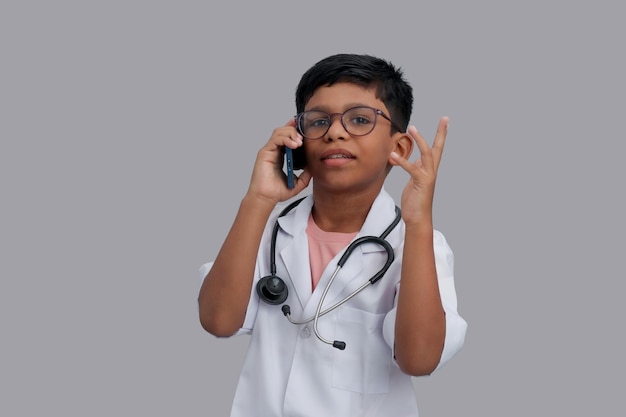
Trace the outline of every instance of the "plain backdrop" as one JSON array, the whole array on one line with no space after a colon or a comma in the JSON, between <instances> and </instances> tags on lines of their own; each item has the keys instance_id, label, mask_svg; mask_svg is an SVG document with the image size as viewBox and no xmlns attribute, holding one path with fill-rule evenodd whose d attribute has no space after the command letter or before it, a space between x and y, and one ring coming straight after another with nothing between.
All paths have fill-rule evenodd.
<instances>
[{"instance_id":1,"label":"plain backdrop","mask_svg":"<svg viewBox=\"0 0 626 417\"><path fill-rule=\"evenodd\" d=\"M415 380L422 416L556 416L624 415L624 211L624 200L625 26L623 8L618 1L428 1L268 1L264 2L184 1L4 1L0 4L0 416L227 416L248 338L217 339L202 330L197 317L198 268L215 257L247 187L255 155L274 130L295 114L294 93L301 74L319 59L338 52L366 53L386 58L402 68L416 93L412 122L431 141L440 116L449 115L451 124L437 186L434 226L446 236L455 253L459 310L469 323L465 347L441 372ZM386 189L397 199L408 176L394 168Z\"/></svg>"}]
</instances>

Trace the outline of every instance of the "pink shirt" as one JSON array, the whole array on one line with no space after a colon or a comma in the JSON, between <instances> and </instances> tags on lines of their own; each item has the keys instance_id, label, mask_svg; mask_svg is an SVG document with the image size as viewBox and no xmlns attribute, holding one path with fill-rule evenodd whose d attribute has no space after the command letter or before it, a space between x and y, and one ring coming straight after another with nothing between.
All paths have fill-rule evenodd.
<instances>
[{"instance_id":1,"label":"pink shirt","mask_svg":"<svg viewBox=\"0 0 626 417\"><path fill-rule=\"evenodd\" d=\"M331 232L326 232L320 229L315 223L311 215L309 215L306 231L308 239L310 263L312 283L312 289L314 289L319 281L323 272L330 261L351 242L358 232L349 233Z\"/></svg>"}]
</instances>

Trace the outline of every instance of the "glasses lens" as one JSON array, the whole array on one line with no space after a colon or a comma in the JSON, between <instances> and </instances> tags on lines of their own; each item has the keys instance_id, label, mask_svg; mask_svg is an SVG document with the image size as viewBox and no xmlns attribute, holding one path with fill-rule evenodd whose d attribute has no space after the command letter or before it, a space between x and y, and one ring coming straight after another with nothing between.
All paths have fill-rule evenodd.
<instances>
[{"instance_id":1,"label":"glasses lens","mask_svg":"<svg viewBox=\"0 0 626 417\"><path fill-rule=\"evenodd\" d=\"M342 120L346 129L351 135L358 136L366 135L374 129L376 120L376 113L374 109L367 107L356 107L351 109L350 109L343 114Z\"/></svg>"},{"instance_id":2,"label":"glasses lens","mask_svg":"<svg viewBox=\"0 0 626 417\"><path fill-rule=\"evenodd\" d=\"M298 123L299 130L304 137L311 139L316 139L321 137L326 134L331 122L331 119L329 115L323 112L317 111L308 111L301 113Z\"/></svg>"}]
</instances>

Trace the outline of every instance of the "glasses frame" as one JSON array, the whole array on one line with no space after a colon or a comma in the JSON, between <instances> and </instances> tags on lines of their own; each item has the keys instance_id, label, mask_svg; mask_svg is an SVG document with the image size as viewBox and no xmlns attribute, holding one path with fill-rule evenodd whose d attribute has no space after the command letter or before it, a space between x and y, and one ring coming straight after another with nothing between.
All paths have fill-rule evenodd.
<instances>
[{"instance_id":1,"label":"glasses frame","mask_svg":"<svg viewBox=\"0 0 626 417\"><path fill-rule=\"evenodd\" d=\"M389 121L392 127L399 132L404 131L394 121L381 110L370 106L362 105L349 108L342 113L334 113L330 114L320 110L311 110L302 112L294 116L296 124L296 128L303 137L310 140L316 140L320 139L326 135L332 125L334 117L339 116L339 119L345 131L349 133L351 136L358 137L365 136L371 133L375 129L377 121L377 117L380 116ZM353 134L347 127L343 117L347 113L355 109L359 109L361 108L365 108L373 110L375 115L371 130L366 133L360 134ZM301 122L303 115L310 112L317 112L322 113L328 116L330 121L323 134L317 137L310 137L305 135L301 128Z\"/></svg>"}]
</instances>

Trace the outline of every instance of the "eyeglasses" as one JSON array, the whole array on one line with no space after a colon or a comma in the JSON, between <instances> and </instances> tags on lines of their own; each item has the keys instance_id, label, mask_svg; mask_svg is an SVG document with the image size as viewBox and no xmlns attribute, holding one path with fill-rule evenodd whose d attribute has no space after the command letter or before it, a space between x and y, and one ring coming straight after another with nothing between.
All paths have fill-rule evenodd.
<instances>
[{"instance_id":1,"label":"eyeglasses","mask_svg":"<svg viewBox=\"0 0 626 417\"><path fill-rule=\"evenodd\" d=\"M392 127L399 132L403 130L386 115L381 110L367 106L358 106L349 109L342 113L337 113L329 114L325 112L317 110L305 111L295 116L297 130L301 133L304 138L311 140L318 139L326 135L329 129L335 116L339 116L343 127L351 136L363 136L372 132L376 126L377 116L381 116L390 122Z\"/></svg>"}]
</instances>

